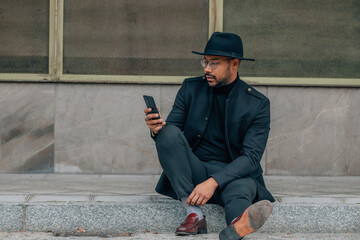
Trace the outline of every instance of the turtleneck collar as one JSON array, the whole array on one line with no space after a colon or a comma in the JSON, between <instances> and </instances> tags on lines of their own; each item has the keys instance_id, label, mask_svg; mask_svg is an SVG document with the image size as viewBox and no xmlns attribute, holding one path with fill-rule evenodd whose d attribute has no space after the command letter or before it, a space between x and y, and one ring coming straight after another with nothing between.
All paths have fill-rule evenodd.
<instances>
[{"instance_id":1,"label":"turtleneck collar","mask_svg":"<svg viewBox=\"0 0 360 240\"><path fill-rule=\"evenodd\" d=\"M223 86L215 87L214 86L213 93L216 94L223 94L228 96L230 93L232 89L236 84L239 80L239 76L237 75L236 79L231 83Z\"/></svg>"}]
</instances>

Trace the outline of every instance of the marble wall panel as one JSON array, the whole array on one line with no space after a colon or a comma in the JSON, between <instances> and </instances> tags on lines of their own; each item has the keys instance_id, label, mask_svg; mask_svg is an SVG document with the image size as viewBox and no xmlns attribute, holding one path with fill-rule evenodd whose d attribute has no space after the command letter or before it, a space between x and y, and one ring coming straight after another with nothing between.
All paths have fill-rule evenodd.
<instances>
[{"instance_id":1,"label":"marble wall panel","mask_svg":"<svg viewBox=\"0 0 360 240\"><path fill-rule=\"evenodd\" d=\"M0 147L0 173L52 173L54 170L54 158L53 154L54 144L54 84L0 83L0 136L1 140Z\"/></svg>"},{"instance_id":2,"label":"marble wall panel","mask_svg":"<svg viewBox=\"0 0 360 240\"><path fill-rule=\"evenodd\" d=\"M349 117L347 125L347 131L349 135L349 154L348 171L348 175L360 176L360 106L359 108L360 100L360 89L352 89L350 99L352 107L353 106L349 113Z\"/></svg>"},{"instance_id":3,"label":"marble wall panel","mask_svg":"<svg viewBox=\"0 0 360 240\"><path fill-rule=\"evenodd\" d=\"M63 173L158 174L162 171L157 159L154 143L149 136L149 132L144 122L144 110L143 94L153 95L165 120L172 107L179 85L73 84L56 84L0 83L0 173L54 172ZM271 129L268 144L261 163L266 175L360 175L360 109L357 105L360 101L360 88L268 87L256 87L260 91L271 100Z\"/></svg>"},{"instance_id":4,"label":"marble wall panel","mask_svg":"<svg viewBox=\"0 0 360 240\"><path fill-rule=\"evenodd\" d=\"M146 94L154 96L156 102L160 102L160 86L116 84L112 85L102 84L62 84L56 86L55 163L55 171L61 173L103 173L134 174L160 174L160 169L154 144L150 136L144 121L145 117L144 111L145 105L142 95Z\"/></svg>"},{"instance_id":5,"label":"marble wall panel","mask_svg":"<svg viewBox=\"0 0 360 240\"><path fill-rule=\"evenodd\" d=\"M162 115L163 118L166 119L171 110L176 97L176 95L181 86L179 85L163 85L161 88L161 107L160 107Z\"/></svg>"},{"instance_id":6,"label":"marble wall panel","mask_svg":"<svg viewBox=\"0 0 360 240\"><path fill-rule=\"evenodd\" d=\"M289 87L269 87L268 92L271 103L272 125L272 129L268 143L267 152L267 174L290 175L346 175L359 173L359 153L358 146L360 145L359 136L359 119L360 109L357 104L360 102L359 92L359 88L319 88L299 87L295 88Z\"/></svg>"}]
</instances>

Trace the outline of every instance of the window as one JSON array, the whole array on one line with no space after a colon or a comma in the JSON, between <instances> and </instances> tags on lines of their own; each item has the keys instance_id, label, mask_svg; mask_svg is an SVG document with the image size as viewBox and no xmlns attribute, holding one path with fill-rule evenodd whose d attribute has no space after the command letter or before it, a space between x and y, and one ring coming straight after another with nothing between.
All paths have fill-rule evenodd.
<instances>
[{"instance_id":1,"label":"window","mask_svg":"<svg viewBox=\"0 0 360 240\"><path fill-rule=\"evenodd\" d=\"M180 1L168 0L120 0L109 0L105 1L93 0L65 0L64 3L63 74L128 75L162 75L166 76L185 75L195 75L199 73L193 66L198 63L199 59L196 55L192 54L191 50L202 48L208 38L209 10L209 0L184 0Z\"/></svg>"},{"instance_id":2,"label":"window","mask_svg":"<svg viewBox=\"0 0 360 240\"><path fill-rule=\"evenodd\" d=\"M0 7L0 73L38 73L47 74L49 71L49 9L50 5L49 1L43 0L2 0Z\"/></svg>"},{"instance_id":3,"label":"window","mask_svg":"<svg viewBox=\"0 0 360 240\"><path fill-rule=\"evenodd\" d=\"M326 78L360 78L360 20L359 16L360 4L358 0L320 0L316 1L306 0L283 0L224 0L224 31L235 32L242 36L244 44L244 56L256 58L256 64L244 62L242 75L254 77Z\"/></svg>"}]
</instances>

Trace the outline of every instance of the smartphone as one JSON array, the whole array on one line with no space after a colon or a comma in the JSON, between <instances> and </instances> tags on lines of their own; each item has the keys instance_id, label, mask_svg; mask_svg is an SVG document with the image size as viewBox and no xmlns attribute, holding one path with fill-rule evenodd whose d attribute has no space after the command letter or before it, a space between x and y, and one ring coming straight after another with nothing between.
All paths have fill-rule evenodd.
<instances>
[{"instance_id":1,"label":"smartphone","mask_svg":"<svg viewBox=\"0 0 360 240\"><path fill-rule=\"evenodd\" d=\"M144 95L143 96L144 100L146 104L147 108L151 108L152 110L153 111L149 112L149 114L153 114L155 113L159 114L159 117L155 118L152 119L159 119L160 117L160 115L157 108L153 97L152 96Z\"/></svg>"}]
</instances>

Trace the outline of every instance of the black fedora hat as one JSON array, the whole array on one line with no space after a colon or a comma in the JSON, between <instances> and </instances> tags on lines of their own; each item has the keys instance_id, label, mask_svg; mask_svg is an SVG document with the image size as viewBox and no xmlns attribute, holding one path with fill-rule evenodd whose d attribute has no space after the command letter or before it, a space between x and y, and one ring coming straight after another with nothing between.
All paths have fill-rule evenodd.
<instances>
[{"instance_id":1,"label":"black fedora hat","mask_svg":"<svg viewBox=\"0 0 360 240\"><path fill-rule=\"evenodd\" d=\"M232 33L228 33L214 32L209 40L206 45L205 49L203 53L200 52L192 51L192 53L202 55L206 55L223 56L235 58L242 60L256 61L254 60L256 59L244 58L243 55L243 47L241 38L237 35Z\"/></svg>"}]
</instances>

